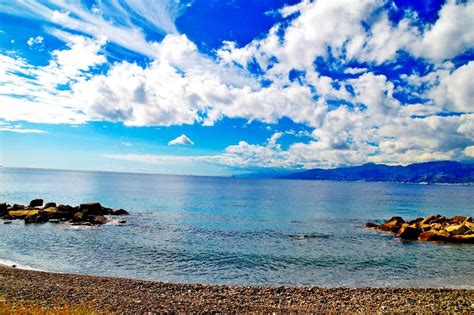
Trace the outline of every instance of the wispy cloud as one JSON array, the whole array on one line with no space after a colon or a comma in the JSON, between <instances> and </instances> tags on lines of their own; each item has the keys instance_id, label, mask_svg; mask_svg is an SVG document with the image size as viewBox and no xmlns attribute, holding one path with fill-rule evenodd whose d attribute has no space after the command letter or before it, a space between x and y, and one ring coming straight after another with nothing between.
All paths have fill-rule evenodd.
<instances>
[{"instance_id":1,"label":"wispy cloud","mask_svg":"<svg viewBox=\"0 0 474 315\"><path fill-rule=\"evenodd\" d=\"M104 37L109 41L120 46L143 55L156 58L156 50L152 42L147 41L147 32L152 32L164 34L174 34L179 33L175 25L175 21L191 3L190 1L164 0L122 0L98 1L91 7L87 7L82 1L72 0L66 0L62 1L50 0L39 2L30 0L18 1L0 0L0 4L2 8L2 13L33 19L45 21L59 27L83 33L96 38ZM54 28L47 28L51 33L55 35Z\"/></svg>"},{"instance_id":2,"label":"wispy cloud","mask_svg":"<svg viewBox=\"0 0 474 315\"><path fill-rule=\"evenodd\" d=\"M39 134L46 133L46 131L38 129L32 129L24 128L20 125L12 125L8 123L4 122L0 122L0 132L4 132L23 133L28 133Z\"/></svg>"}]
</instances>

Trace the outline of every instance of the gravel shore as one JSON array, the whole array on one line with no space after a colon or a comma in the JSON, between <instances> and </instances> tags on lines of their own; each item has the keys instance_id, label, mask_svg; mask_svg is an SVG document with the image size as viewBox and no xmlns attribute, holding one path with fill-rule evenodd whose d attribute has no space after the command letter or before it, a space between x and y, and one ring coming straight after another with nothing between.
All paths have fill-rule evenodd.
<instances>
[{"instance_id":1,"label":"gravel shore","mask_svg":"<svg viewBox=\"0 0 474 315\"><path fill-rule=\"evenodd\" d=\"M280 313L295 312L352 312L424 312L474 314L474 290L460 289L355 288L334 288L223 286L167 283L116 278L54 273L24 270L0 265L0 304L19 305L51 309L63 307L72 307L102 313L132 314L150 312L191 312L195 313L224 312L276 312Z\"/></svg>"}]
</instances>

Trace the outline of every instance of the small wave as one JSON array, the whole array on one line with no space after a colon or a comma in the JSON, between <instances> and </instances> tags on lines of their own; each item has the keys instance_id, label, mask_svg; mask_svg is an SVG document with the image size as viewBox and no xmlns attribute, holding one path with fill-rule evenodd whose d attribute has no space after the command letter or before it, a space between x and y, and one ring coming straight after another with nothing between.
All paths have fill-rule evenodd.
<instances>
[{"instance_id":1,"label":"small wave","mask_svg":"<svg viewBox=\"0 0 474 315\"><path fill-rule=\"evenodd\" d=\"M0 259L0 265L11 267L15 266L15 268L26 270L39 271L47 271L42 269L32 267L28 265L23 264L16 262L10 260Z\"/></svg>"},{"instance_id":2,"label":"small wave","mask_svg":"<svg viewBox=\"0 0 474 315\"><path fill-rule=\"evenodd\" d=\"M305 240L310 239L325 238L329 238L329 235L324 234L312 233L310 234L293 234L287 235L291 238L295 240Z\"/></svg>"}]
</instances>

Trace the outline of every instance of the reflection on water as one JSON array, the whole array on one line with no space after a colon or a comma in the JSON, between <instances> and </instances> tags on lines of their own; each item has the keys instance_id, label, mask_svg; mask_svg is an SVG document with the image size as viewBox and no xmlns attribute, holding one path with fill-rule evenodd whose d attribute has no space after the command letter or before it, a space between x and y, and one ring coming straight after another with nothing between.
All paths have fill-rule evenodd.
<instances>
[{"instance_id":1,"label":"reflection on water","mask_svg":"<svg viewBox=\"0 0 474 315\"><path fill-rule=\"evenodd\" d=\"M413 242L405 244L390 235L361 228L367 220L380 220L396 215L413 218L433 213L474 215L474 187L410 185L377 183L236 179L95 172L62 171L2 168L0 172L0 198L12 203L26 203L37 197L60 203L76 204L86 201L98 201L106 206L129 209L131 214L124 226L110 224L97 228L75 227L63 224L25 225L21 222L0 226L0 259L39 269L179 282L193 282L231 284L307 285L330 286L430 286L473 287L474 279L474 245L437 244Z\"/></svg>"}]
</instances>

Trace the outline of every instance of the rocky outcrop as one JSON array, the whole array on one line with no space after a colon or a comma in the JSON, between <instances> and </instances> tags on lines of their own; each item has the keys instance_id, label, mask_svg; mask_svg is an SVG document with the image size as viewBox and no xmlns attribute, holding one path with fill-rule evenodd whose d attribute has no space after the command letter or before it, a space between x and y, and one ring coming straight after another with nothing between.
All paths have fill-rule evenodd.
<instances>
[{"instance_id":1,"label":"rocky outcrop","mask_svg":"<svg viewBox=\"0 0 474 315\"><path fill-rule=\"evenodd\" d=\"M398 237L405 240L412 240L429 241L463 243L474 243L474 227L473 218L466 216L454 216L450 218L439 215L430 215L425 218L419 218L412 220L406 222L402 217L393 217L381 224L378 224L370 222L366 223L365 227L375 229L386 232L392 232Z\"/></svg>"},{"instance_id":2,"label":"rocky outcrop","mask_svg":"<svg viewBox=\"0 0 474 315\"><path fill-rule=\"evenodd\" d=\"M64 222L68 222L76 224L93 225L100 225L108 222L107 216L121 216L129 214L125 209L115 209L103 207L100 203L95 202L83 203L78 206L74 206L60 204L56 206L56 202L48 202L43 206L43 199L33 199L28 206L16 204L10 205L4 202L0 202L0 218L6 220L12 220L23 219L25 224L42 223L50 222L55 223Z\"/></svg>"}]
</instances>

